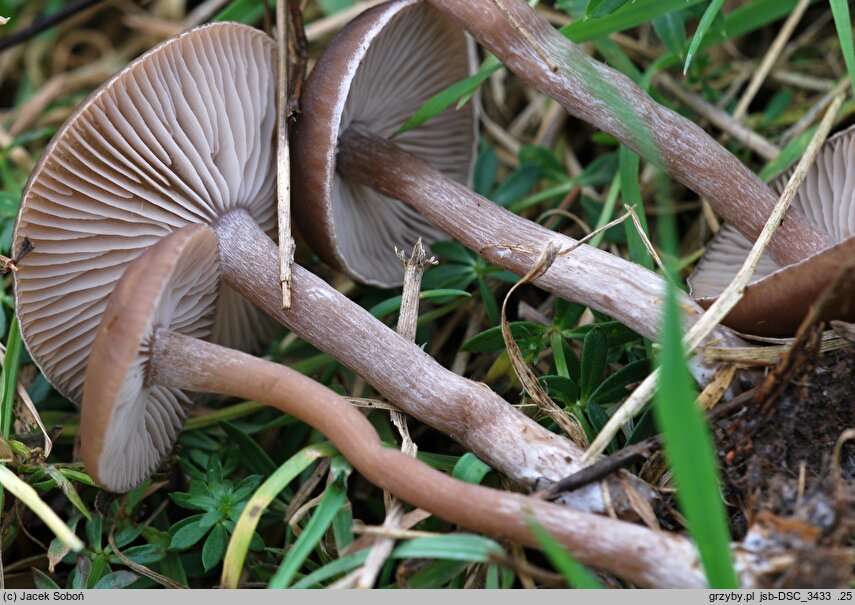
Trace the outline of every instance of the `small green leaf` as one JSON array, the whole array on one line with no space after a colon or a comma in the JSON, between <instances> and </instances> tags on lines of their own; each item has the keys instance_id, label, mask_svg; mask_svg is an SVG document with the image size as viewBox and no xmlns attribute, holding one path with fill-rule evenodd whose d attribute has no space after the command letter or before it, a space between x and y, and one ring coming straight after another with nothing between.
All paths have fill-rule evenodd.
<instances>
[{"instance_id":1,"label":"small green leaf","mask_svg":"<svg viewBox=\"0 0 855 605\"><path fill-rule=\"evenodd\" d=\"M225 553L228 540L228 535L225 528L222 524L218 524L213 527L203 546L202 553L202 561L204 569L207 571L219 564Z\"/></svg>"},{"instance_id":2,"label":"small green leaf","mask_svg":"<svg viewBox=\"0 0 855 605\"><path fill-rule=\"evenodd\" d=\"M82 513L87 520L91 520L92 516L88 509L80 497L78 492L72 483L65 477L61 471L52 465L48 465L45 469L48 474L55 482L57 486L74 506Z\"/></svg>"},{"instance_id":3,"label":"small green leaf","mask_svg":"<svg viewBox=\"0 0 855 605\"><path fill-rule=\"evenodd\" d=\"M594 436L600 433L607 423L609 419L608 414L598 404L591 400L589 400L585 408L585 412L589 420L592 427L592 431ZM609 453L613 453L618 449L618 445L615 439L611 441L606 448Z\"/></svg>"},{"instance_id":4,"label":"small green leaf","mask_svg":"<svg viewBox=\"0 0 855 605\"><path fill-rule=\"evenodd\" d=\"M207 533L209 528L200 524L203 514L189 516L173 525L171 529L172 537L170 544L170 548L178 550L183 550L189 548L199 542Z\"/></svg>"},{"instance_id":5,"label":"small green leaf","mask_svg":"<svg viewBox=\"0 0 855 605\"><path fill-rule=\"evenodd\" d=\"M270 475L276 470L277 466L270 457L256 441L236 426L228 422L221 422L220 425L224 431L240 452L240 457L248 469L253 473L265 476Z\"/></svg>"},{"instance_id":6,"label":"small green leaf","mask_svg":"<svg viewBox=\"0 0 855 605\"><path fill-rule=\"evenodd\" d=\"M492 324L499 324L499 317L498 304L484 277L479 275L477 281L479 288L479 292L487 313L488 318Z\"/></svg>"},{"instance_id":7,"label":"small green leaf","mask_svg":"<svg viewBox=\"0 0 855 605\"><path fill-rule=\"evenodd\" d=\"M526 195L534 186L540 177L540 170L536 165L530 164L523 164L509 175L502 182L493 194L491 198L496 204L505 207Z\"/></svg>"},{"instance_id":8,"label":"small green leaf","mask_svg":"<svg viewBox=\"0 0 855 605\"><path fill-rule=\"evenodd\" d=\"M125 588L131 585L139 579L139 576L127 570L120 570L118 571L108 573L101 578L93 587L95 589L120 589Z\"/></svg>"},{"instance_id":9,"label":"small green leaf","mask_svg":"<svg viewBox=\"0 0 855 605\"><path fill-rule=\"evenodd\" d=\"M650 373L650 364L648 359L639 359L623 366L600 383L590 396L589 399L600 404L606 404L617 400L626 394L626 387L631 384L643 380Z\"/></svg>"},{"instance_id":10,"label":"small green leaf","mask_svg":"<svg viewBox=\"0 0 855 605\"><path fill-rule=\"evenodd\" d=\"M33 575L33 580L36 588L45 590L50 589L60 589L60 586L44 572L36 568L30 568Z\"/></svg>"},{"instance_id":11,"label":"small green leaf","mask_svg":"<svg viewBox=\"0 0 855 605\"><path fill-rule=\"evenodd\" d=\"M472 337L462 345L461 350L478 353L489 352L504 349L504 343L501 331L501 326L496 326ZM520 340L530 338L533 333L541 332L545 331L545 327L531 322L512 322L509 324L511 333L516 340Z\"/></svg>"},{"instance_id":12,"label":"small green leaf","mask_svg":"<svg viewBox=\"0 0 855 605\"><path fill-rule=\"evenodd\" d=\"M676 55L682 56L686 41L685 26L684 20L686 14L682 11L675 11L662 15L653 21L653 26L657 35L669 50Z\"/></svg>"},{"instance_id":13,"label":"small green leaf","mask_svg":"<svg viewBox=\"0 0 855 605\"><path fill-rule=\"evenodd\" d=\"M469 451L460 458L455 466L452 475L455 478L468 483L476 484L480 484L484 477L492 470L490 466L486 464Z\"/></svg>"},{"instance_id":14,"label":"small green leaf","mask_svg":"<svg viewBox=\"0 0 855 605\"><path fill-rule=\"evenodd\" d=\"M475 265L477 261L477 255L456 241L441 241L431 244L431 252L444 260L465 265Z\"/></svg>"},{"instance_id":15,"label":"small green leaf","mask_svg":"<svg viewBox=\"0 0 855 605\"><path fill-rule=\"evenodd\" d=\"M599 382L606 367L606 362L608 351L608 340L605 332L599 327L595 327L585 335L581 362L580 390L582 400L587 399Z\"/></svg>"},{"instance_id":16,"label":"small green leaf","mask_svg":"<svg viewBox=\"0 0 855 605\"><path fill-rule=\"evenodd\" d=\"M479 154L476 161L473 177L473 190L480 195L485 197L489 197L498 174L499 165L497 156L495 152L491 147L484 145ZM17 208L17 198L15 201L15 208ZM435 252L435 247L431 247Z\"/></svg>"},{"instance_id":17,"label":"small green leaf","mask_svg":"<svg viewBox=\"0 0 855 605\"><path fill-rule=\"evenodd\" d=\"M539 376L539 381L545 386L549 397L562 403L566 406L571 406L577 403L580 397L579 387L570 378L556 375Z\"/></svg>"},{"instance_id":18,"label":"small green leaf","mask_svg":"<svg viewBox=\"0 0 855 605\"><path fill-rule=\"evenodd\" d=\"M609 15L626 4L628 0L590 0L587 5L585 12L585 19L596 18L600 18Z\"/></svg>"},{"instance_id":19,"label":"small green leaf","mask_svg":"<svg viewBox=\"0 0 855 605\"><path fill-rule=\"evenodd\" d=\"M560 329L569 329L575 327L578 323L585 310L586 306L576 303L572 303L560 298L556 298L554 309L554 315L553 324Z\"/></svg>"}]
</instances>

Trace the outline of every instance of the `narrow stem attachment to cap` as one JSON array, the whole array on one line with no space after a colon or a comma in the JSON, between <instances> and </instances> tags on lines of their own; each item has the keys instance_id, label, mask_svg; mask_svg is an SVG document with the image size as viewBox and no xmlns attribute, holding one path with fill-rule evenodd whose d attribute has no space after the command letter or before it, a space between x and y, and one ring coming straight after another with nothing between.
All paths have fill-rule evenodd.
<instances>
[{"instance_id":1,"label":"narrow stem attachment to cap","mask_svg":"<svg viewBox=\"0 0 855 605\"><path fill-rule=\"evenodd\" d=\"M340 136L336 169L348 179L365 184L390 197L402 200L465 246L481 254L487 261L522 276L532 270L546 245L552 242L560 249L568 249L576 245L576 241L514 214L447 177L429 163L355 124ZM582 245L567 254L558 256L548 271L532 283L560 297L581 303L612 316L645 337L656 339L664 284L661 278L649 270L593 247ZM680 302L686 310L686 321L691 326L704 311L687 296L683 295ZM741 340L726 328L718 327L711 336L723 343L741 344ZM704 382L708 371L698 366L698 378Z\"/></svg>"},{"instance_id":2,"label":"narrow stem attachment to cap","mask_svg":"<svg viewBox=\"0 0 855 605\"><path fill-rule=\"evenodd\" d=\"M762 180L694 123L657 103L625 75L591 58L554 28L546 19L521 0L509 1L499 5L493 0L429 0L431 4L454 19L525 82L551 96L571 114L614 136L653 164L662 166L676 179L710 202L719 214L752 241L756 239L772 211L777 197ZM770 254L781 265L796 263L829 246L832 241L800 213L790 210L770 248ZM515 33L522 27L531 41L522 40Z\"/></svg>"},{"instance_id":3,"label":"narrow stem attachment to cap","mask_svg":"<svg viewBox=\"0 0 855 605\"><path fill-rule=\"evenodd\" d=\"M705 583L694 547L684 538L601 516L578 512L533 498L469 484L454 479L409 456L384 447L370 422L344 399L313 380L285 367L216 345L160 329L155 334L148 375L150 383L198 392L217 393L265 402L300 419L324 434L366 479L409 503L422 508L448 521L478 532L505 537L532 547L539 547L528 526L527 517L532 516L583 563L612 573L639 585L655 587L704 587Z\"/></svg>"}]
</instances>

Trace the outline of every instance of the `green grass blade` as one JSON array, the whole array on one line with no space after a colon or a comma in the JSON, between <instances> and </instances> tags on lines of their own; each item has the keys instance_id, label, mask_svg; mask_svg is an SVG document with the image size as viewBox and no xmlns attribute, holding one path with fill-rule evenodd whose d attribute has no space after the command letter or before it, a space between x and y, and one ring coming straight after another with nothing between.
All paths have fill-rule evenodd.
<instances>
[{"instance_id":1,"label":"green grass blade","mask_svg":"<svg viewBox=\"0 0 855 605\"><path fill-rule=\"evenodd\" d=\"M849 7L847 0L829 0L843 56L850 78L850 85L855 93L855 45L853 45L853 38Z\"/></svg>"},{"instance_id":2,"label":"green grass blade","mask_svg":"<svg viewBox=\"0 0 855 605\"><path fill-rule=\"evenodd\" d=\"M404 123L394 136L398 136L423 124L444 111L462 99L473 94L488 77L500 68L501 64L494 56L490 56L483 63L480 70L475 74L448 87L430 98L417 110L415 114Z\"/></svg>"},{"instance_id":3,"label":"green grass blade","mask_svg":"<svg viewBox=\"0 0 855 605\"><path fill-rule=\"evenodd\" d=\"M288 552L281 563L279 568L270 581L267 587L272 589L287 588L308 556L321 540L338 512L345 502L347 496L345 480L345 474L341 473L339 477L329 484L311 518L304 530Z\"/></svg>"},{"instance_id":4,"label":"green grass blade","mask_svg":"<svg viewBox=\"0 0 855 605\"><path fill-rule=\"evenodd\" d=\"M18 326L17 317L14 317L10 326L6 350L3 364L2 375L0 401L0 409L2 409L2 425L0 429L4 438L8 438L11 429L18 374L22 349L22 342Z\"/></svg>"},{"instance_id":5,"label":"green grass blade","mask_svg":"<svg viewBox=\"0 0 855 605\"><path fill-rule=\"evenodd\" d=\"M633 206L642 228L647 234L647 221L639 184L639 170L640 158L628 148L622 145L619 151L619 169L622 199L626 205ZM630 260L649 269L653 269L653 261L633 221L627 219L624 223Z\"/></svg>"},{"instance_id":6,"label":"green grass blade","mask_svg":"<svg viewBox=\"0 0 855 605\"><path fill-rule=\"evenodd\" d=\"M570 586L579 589L604 589L603 585L596 576L569 554L560 544L532 515L527 518L527 523L533 535L540 545L546 557L557 571L561 573Z\"/></svg>"},{"instance_id":7,"label":"green grass blade","mask_svg":"<svg viewBox=\"0 0 855 605\"><path fill-rule=\"evenodd\" d=\"M712 0L703 15L694 34L687 52L683 70L683 73L686 74L694 57L700 46L709 28L722 7L724 0Z\"/></svg>"},{"instance_id":8,"label":"green grass blade","mask_svg":"<svg viewBox=\"0 0 855 605\"><path fill-rule=\"evenodd\" d=\"M733 566L730 549L730 537L720 490L716 462L711 434L704 418L694 403L697 395L687 364L682 343L681 319L675 286L668 279L662 331L662 349L660 359L661 379L654 405L657 421L662 431L666 454L678 488L677 495L680 507L687 520L690 532L698 548L708 581L712 588L737 588L739 584Z\"/></svg>"},{"instance_id":9,"label":"green grass blade","mask_svg":"<svg viewBox=\"0 0 855 605\"><path fill-rule=\"evenodd\" d=\"M394 549L391 557L396 558L422 558L451 560L471 562L489 562L494 556L503 557L503 550L499 544L493 540L482 536L466 534L449 534L447 535L417 538L404 543Z\"/></svg>"},{"instance_id":10,"label":"green grass blade","mask_svg":"<svg viewBox=\"0 0 855 605\"><path fill-rule=\"evenodd\" d=\"M325 581L342 574L350 572L363 564L367 559L370 550L366 549L336 559L325 565L315 570L302 578L291 587L295 589L302 589L314 587Z\"/></svg>"},{"instance_id":11,"label":"green grass blade","mask_svg":"<svg viewBox=\"0 0 855 605\"><path fill-rule=\"evenodd\" d=\"M262 514L276 497L286 488L289 483L318 459L335 455L336 449L328 442L307 447L290 458L283 464L259 486L244 508L232 533L224 560L221 585L226 588L236 588L239 580L250 542L260 519Z\"/></svg>"},{"instance_id":12,"label":"green grass blade","mask_svg":"<svg viewBox=\"0 0 855 605\"><path fill-rule=\"evenodd\" d=\"M561 33L574 42L581 43L597 39L646 23L666 14L698 4L704 0L638 0L629 3L612 13L600 18L573 22L561 28Z\"/></svg>"},{"instance_id":13,"label":"green grass blade","mask_svg":"<svg viewBox=\"0 0 855 605\"><path fill-rule=\"evenodd\" d=\"M18 477L4 465L0 465L0 485L36 514L61 541L73 551L78 552L83 549L84 544L47 504L43 501L32 487Z\"/></svg>"}]
</instances>

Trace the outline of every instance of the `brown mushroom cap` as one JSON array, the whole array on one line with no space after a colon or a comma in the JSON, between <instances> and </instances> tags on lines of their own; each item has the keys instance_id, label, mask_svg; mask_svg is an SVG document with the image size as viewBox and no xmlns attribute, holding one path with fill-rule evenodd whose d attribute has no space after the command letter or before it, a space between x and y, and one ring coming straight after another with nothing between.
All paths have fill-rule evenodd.
<instances>
[{"instance_id":1,"label":"brown mushroom cap","mask_svg":"<svg viewBox=\"0 0 855 605\"><path fill-rule=\"evenodd\" d=\"M221 23L197 28L161 44L130 64L91 95L57 133L31 176L23 196L12 249L19 250L25 237L36 246L21 262L16 277L16 305L24 342L49 381L68 398L80 402L88 353L109 296L128 264L168 233L192 223L212 224L229 209L244 208L267 231L275 225L273 153L274 103L273 41L260 31L239 24ZM223 285L212 339L238 349L255 349L274 325L244 299Z\"/></svg>"},{"instance_id":2,"label":"brown mushroom cap","mask_svg":"<svg viewBox=\"0 0 855 605\"><path fill-rule=\"evenodd\" d=\"M768 336L791 336L798 327L809 307L837 275L844 265L855 257L855 129L851 128L830 138L821 149L794 198L793 205L805 215L809 221L831 236L835 245L794 264L781 267L767 254L762 257L755 273L742 299L725 320L725 324L744 333ZM691 295L705 308L710 306L730 282L747 256L753 244L730 225L725 225L711 242L689 281ZM855 320L855 284L844 283L828 306L824 319ZM778 177L771 185L780 195L792 171Z\"/></svg>"},{"instance_id":3,"label":"brown mushroom cap","mask_svg":"<svg viewBox=\"0 0 855 605\"><path fill-rule=\"evenodd\" d=\"M378 136L390 138L430 97L471 74L473 49L464 31L449 18L427 4L413 0L395 0L366 11L344 28L328 45L306 82L301 103L303 112L294 133L295 184L295 218L308 243L327 262L343 270L359 281L387 288L402 283L401 264L391 252L394 246L410 250L420 236L427 243L448 237L407 205L382 195L365 186L345 180L335 171L337 139L352 123L361 123ZM475 112L471 103L458 110L451 108L417 128L394 138L396 145L427 160L452 179L465 183L471 178L477 142Z\"/></svg>"},{"instance_id":4,"label":"brown mushroom cap","mask_svg":"<svg viewBox=\"0 0 855 605\"><path fill-rule=\"evenodd\" d=\"M208 226L194 225L180 230L163 239L130 264L108 301L91 349L84 388L80 429L82 458L90 475L106 489L116 492L125 492L139 484L154 472L171 450L184 420L189 397L179 389L147 384L148 367L155 331L162 328L196 338L209 338L213 326L219 285L218 238Z\"/></svg>"}]
</instances>

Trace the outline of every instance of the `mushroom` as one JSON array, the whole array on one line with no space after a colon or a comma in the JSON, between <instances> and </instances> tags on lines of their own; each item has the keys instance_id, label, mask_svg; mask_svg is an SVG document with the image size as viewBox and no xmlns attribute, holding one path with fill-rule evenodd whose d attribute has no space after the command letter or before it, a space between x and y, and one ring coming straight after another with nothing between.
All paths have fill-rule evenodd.
<instances>
[{"instance_id":1,"label":"mushroom","mask_svg":"<svg viewBox=\"0 0 855 605\"><path fill-rule=\"evenodd\" d=\"M715 210L751 241L756 240L776 202L776 196L760 178L694 123L659 104L625 75L590 57L558 31L539 13L522 0L427 0L431 5L454 19L523 81L553 97L571 114L612 135L653 164L662 166L673 177L707 200ZM770 244L769 254L781 265L798 262L830 246L832 239L797 210L791 208Z\"/></svg>"},{"instance_id":2,"label":"mushroom","mask_svg":"<svg viewBox=\"0 0 855 605\"><path fill-rule=\"evenodd\" d=\"M782 266L768 256L763 256L741 300L723 322L743 333L766 336L792 336L817 297L835 278L844 265L855 257L855 184L849 170L855 156L855 129L850 128L826 140L793 200L793 205L830 239L831 245L797 263ZM689 281L691 295L705 308L710 306L728 285L747 256L753 243L743 236L734 224L728 223L721 228L709 245ZM845 281L825 306L822 320L855 320L855 284ZM774 190L782 192L790 176L790 170L771 183Z\"/></svg>"},{"instance_id":3,"label":"mushroom","mask_svg":"<svg viewBox=\"0 0 855 605\"><path fill-rule=\"evenodd\" d=\"M539 546L525 519L530 514L583 562L608 571L644 586L693 587L705 586L695 550L685 538L596 515L581 513L534 498L464 483L384 445L366 417L335 392L289 368L189 336L212 328L219 278L217 270L218 238L208 226L196 225L180 229L161 240L130 264L110 297L93 345L85 382L81 424L82 457L90 474L106 489L122 493L142 483L157 467L171 448L183 421L180 403L187 400L184 391L218 393L264 402L296 417L324 434L367 480L414 505L471 530L504 537L535 547Z\"/></svg>"},{"instance_id":4,"label":"mushroom","mask_svg":"<svg viewBox=\"0 0 855 605\"><path fill-rule=\"evenodd\" d=\"M18 251L27 237L36 247L22 259L15 277L16 308L26 346L48 380L72 400L80 401L89 352L108 297L130 262L168 234L190 224L209 224L218 235L223 283L213 329L213 340L244 349L262 324L247 299L313 345L340 360L401 409L455 439L518 484L531 488L577 470L581 449L519 412L491 390L446 370L431 357L302 267L294 265L291 310L280 309L277 247L264 232L275 225L273 146L274 82L273 41L259 31L238 24L222 23L196 29L163 43L125 68L87 99L55 136L31 175L22 200L13 246ZM604 502L598 486L569 495L566 502L583 509L604 511Z\"/></svg>"},{"instance_id":5,"label":"mushroom","mask_svg":"<svg viewBox=\"0 0 855 605\"><path fill-rule=\"evenodd\" d=\"M494 264L524 276L531 271L549 242L569 254L558 254L548 271L533 283L548 291L606 313L647 337L656 339L664 282L652 272L599 249L589 247L514 214L465 187L474 158L476 122L471 104L457 111L448 110L423 125L389 141L406 117L415 112L430 96L469 74L466 35L449 17L425 3L414 0L394 0L365 11L341 31L325 48L305 85L302 102L304 111L294 131L295 199L294 218L323 259L361 281L384 287L400 284L400 270L392 256L379 252L394 245L408 247L420 236L431 242L447 233ZM718 329L711 337L736 347L742 342L726 329ZM686 296L682 300L691 324L703 311ZM705 379L706 368L697 365L699 378ZM426 227L425 218L437 227Z\"/></svg>"}]
</instances>

